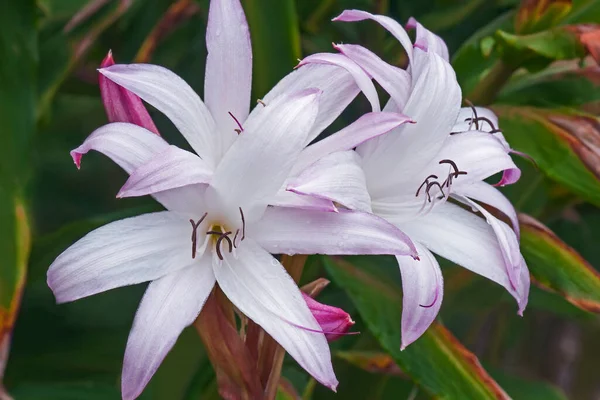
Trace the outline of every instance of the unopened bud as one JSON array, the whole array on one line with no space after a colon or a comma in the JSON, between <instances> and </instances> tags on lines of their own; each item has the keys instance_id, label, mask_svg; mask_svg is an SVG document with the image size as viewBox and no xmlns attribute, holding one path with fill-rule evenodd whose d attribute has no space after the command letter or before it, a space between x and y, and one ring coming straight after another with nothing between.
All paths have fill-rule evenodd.
<instances>
[{"instance_id":1,"label":"unopened bud","mask_svg":"<svg viewBox=\"0 0 600 400\"><path fill-rule=\"evenodd\" d=\"M110 122L128 122L142 127L158 135L160 135L154 123L142 101L138 96L108 79L100 73L99 78L99 84L104 107ZM102 62L100 67L105 68L115 64L111 50Z\"/></svg>"},{"instance_id":2,"label":"unopened bud","mask_svg":"<svg viewBox=\"0 0 600 400\"><path fill-rule=\"evenodd\" d=\"M343 310L339 308L320 303L303 293L304 299L313 315L316 319L324 333L328 341L333 341L345 335L348 331L355 323L351 318L350 315Z\"/></svg>"}]
</instances>

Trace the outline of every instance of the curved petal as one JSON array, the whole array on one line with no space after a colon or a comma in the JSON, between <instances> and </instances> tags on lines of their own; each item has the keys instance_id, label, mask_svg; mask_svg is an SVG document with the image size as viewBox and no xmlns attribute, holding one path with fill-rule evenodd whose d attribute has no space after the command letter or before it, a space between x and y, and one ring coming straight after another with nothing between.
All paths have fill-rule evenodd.
<instances>
[{"instance_id":1,"label":"curved petal","mask_svg":"<svg viewBox=\"0 0 600 400\"><path fill-rule=\"evenodd\" d=\"M403 294L403 307L401 328L402 332L402 339L401 350L403 350L410 344L419 338L428 328L435 319L440 309L443 297L443 279L439 265L433 254L422 245L415 241L420 260L415 260L409 257L401 256L396 257L401 271Z\"/></svg>"},{"instance_id":2,"label":"curved petal","mask_svg":"<svg viewBox=\"0 0 600 400\"><path fill-rule=\"evenodd\" d=\"M377 91L369 76L357 64L347 57L341 54L323 53L316 53L305 58L299 63L297 67L309 64L325 64L337 66L343 68L353 76L358 86L364 94L370 103L373 112L377 112L381 111L381 108Z\"/></svg>"},{"instance_id":3,"label":"curved petal","mask_svg":"<svg viewBox=\"0 0 600 400\"><path fill-rule=\"evenodd\" d=\"M252 76L252 52L249 29L240 0L212 0L210 4L206 36L207 54L204 95L206 104L223 136L223 151L227 149L236 138L235 129L238 127L235 120L228 114L229 112L242 123L247 117L249 112Z\"/></svg>"},{"instance_id":4,"label":"curved petal","mask_svg":"<svg viewBox=\"0 0 600 400\"><path fill-rule=\"evenodd\" d=\"M301 195L281 189L269 203L270 206L296 208L310 210L332 212L337 212L338 210L335 206L332 201L314 197Z\"/></svg>"},{"instance_id":5,"label":"curved petal","mask_svg":"<svg viewBox=\"0 0 600 400\"><path fill-rule=\"evenodd\" d=\"M352 149L348 151L338 152L327 155L308 167L297 176L288 182L287 190L298 194L326 199L342 205L350 209L371 212L371 200L366 185L364 174L360 166L360 158Z\"/></svg>"},{"instance_id":6,"label":"curved petal","mask_svg":"<svg viewBox=\"0 0 600 400\"><path fill-rule=\"evenodd\" d=\"M135 170L116 196L120 198L140 196L151 194L194 184L208 184L212 176L212 170L204 161L194 154L171 145L164 151L156 155L148 162L144 164Z\"/></svg>"},{"instance_id":7,"label":"curved petal","mask_svg":"<svg viewBox=\"0 0 600 400\"><path fill-rule=\"evenodd\" d=\"M395 20L389 17L381 15L375 15L364 11L356 10L345 10L337 17L332 20L335 21L351 22L362 21L368 19L374 20L381 25L393 35L397 39L407 52L409 59L412 59L412 55L413 45L405 29Z\"/></svg>"},{"instance_id":8,"label":"curved petal","mask_svg":"<svg viewBox=\"0 0 600 400\"><path fill-rule=\"evenodd\" d=\"M473 184L461 186L458 193L465 196L489 205L504 213L510 220L518 239L520 235L520 228L516 211L510 201L497 189L491 185L485 182L474 182Z\"/></svg>"},{"instance_id":9,"label":"curved petal","mask_svg":"<svg viewBox=\"0 0 600 400\"><path fill-rule=\"evenodd\" d=\"M493 229L484 219L454 204L444 203L434 209L427 215L409 222L403 222L400 226L414 240L424 245L433 252L497 283L505 287L516 300L519 306L519 314L523 311L527 303L529 289L528 278L524 278L526 268L521 268L521 286L514 288L508 275L501 246Z\"/></svg>"},{"instance_id":10,"label":"curved petal","mask_svg":"<svg viewBox=\"0 0 600 400\"><path fill-rule=\"evenodd\" d=\"M439 55L445 60L449 62L449 52L447 47L445 43L441 38L425 28L418 22L412 16L407 23L407 29L412 29L416 28L416 35L415 46L419 47L422 46L429 51L433 51Z\"/></svg>"},{"instance_id":11,"label":"curved petal","mask_svg":"<svg viewBox=\"0 0 600 400\"><path fill-rule=\"evenodd\" d=\"M407 101L410 94L411 84L411 77L405 70L388 64L371 51L359 45L343 44L337 44L334 47L361 67L368 74L379 83L386 92L394 99L397 109L402 110Z\"/></svg>"},{"instance_id":12,"label":"curved petal","mask_svg":"<svg viewBox=\"0 0 600 400\"><path fill-rule=\"evenodd\" d=\"M186 139L198 155L213 167L218 163L222 150L221 143L222 135L218 134L215 122L209 111L193 89L182 79L170 70L159 66L147 64L135 64L123 65L117 64L110 67L99 69L100 73L109 79L135 94L156 108L168 117Z\"/></svg>"},{"instance_id":13,"label":"curved petal","mask_svg":"<svg viewBox=\"0 0 600 400\"><path fill-rule=\"evenodd\" d=\"M360 92L353 76L343 68L332 65L322 64L311 64L298 68L280 81L264 98L264 103L268 105L275 99L283 94L288 94L311 88L317 88L323 92L319 100L319 111L312 128L306 139L306 144L311 142L326 128L335 120Z\"/></svg>"},{"instance_id":14,"label":"curved petal","mask_svg":"<svg viewBox=\"0 0 600 400\"><path fill-rule=\"evenodd\" d=\"M277 260L250 240L246 239L237 251L237 258L227 256L223 262L214 262L213 267L218 284L225 294L240 311L259 325L270 335L310 374L318 381L335 391L338 382L333 371L330 353L326 338L303 298L296 284Z\"/></svg>"},{"instance_id":15,"label":"curved petal","mask_svg":"<svg viewBox=\"0 0 600 400\"><path fill-rule=\"evenodd\" d=\"M89 233L58 256L49 269L47 275L47 282L59 303L72 301L118 287L154 280L193 263L190 252L190 224L184 216L171 212L159 212L125 219L108 224Z\"/></svg>"},{"instance_id":16,"label":"curved petal","mask_svg":"<svg viewBox=\"0 0 600 400\"><path fill-rule=\"evenodd\" d=\"M165 276L153 282L148 286L137 312L128 340L124 358L122 380L122 394L124 400L132 400L138 397L156 371L167 354L174 345L183 329L192 324L199 314L215 283L215 278L210 264L212 259L207 254L195 265Z\"/></svg>"},{"instance_id":17,"label":"curved petal","mask_svg":"<svg viewBox=\"0 0 600 400\"><path fill-rule=\"evenodd\" d=\"M227 209L235 210L237 216L238 207L243 208L247 215L260 214L282 186L304 145L305 139L313 124L318 111L319 90L313 89L289 95L283 95L276 99L265 107L256 108L247 119L245 129L226 154L214 174L211 185L219 203Z\"/></svg>"},{"instance_id":18,"label":"curved petal","mask_svg":"<svg viewBox=\"0 0 600 400\"><path fill-rule=\"evenodd\" d=\"M376 113L371 112L363 115L356 121L339 131L309 146L302 151L298 160L293 169L293 172L299 172L321 158L329 154L340 151L350 150L369 140L384 134L392 130L405 123L415 123L411 119L404 115L395 113L388 113L386 112Z\"/></svg>"},{"instance_id":19,"label":"curved petal","mask_svg":"<svg viewBox=\"0 0 600 400\"><path fill-rule=\"evenodd\" d=\"M355 211L341 210L337 213L313 211L287 208L269 208L259 222L251 227L249 235L260 245L269 252L275 254L317 254L340 255L382 254L417 256L417 252L410 238L397 228L384 220L372 214Z\"/></svg>"}]
</instances>

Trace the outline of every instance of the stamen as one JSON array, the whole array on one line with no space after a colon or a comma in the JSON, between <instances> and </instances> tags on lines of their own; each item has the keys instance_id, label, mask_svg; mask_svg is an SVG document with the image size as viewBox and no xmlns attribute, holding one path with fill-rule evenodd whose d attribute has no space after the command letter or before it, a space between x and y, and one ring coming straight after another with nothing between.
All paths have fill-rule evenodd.
<instances>
[{"instance_id":1,"label":"stamen","mask_svg":"<svg viewBox=\"0 0 600 400\"><path fill-rule=\"evenodd\" d=\"M242 236L240 240L243 241L245 238L245 219L243 211L241 207L239 207L239 209L243 226L242 227Z\"/></svg>"},{"instance_id":2,"label":"stamen","mask_svg":"<svg viewBox=\"0 0 600 400\"><path fill-rule=\"evenodd\" d=\"M236 244L236 240L240 231L241 230L237 229L233 240L233 244L234 248L237 248Z\"/></svg>"},{"instance_id":3,"label":"stamen","mask_svg":"<svg viewBox=\"0 0 600 400\"><path fill-rule=\"evenodd\" d=\"M458 170L458 167L454 161L448 159L444 159L440 161L439 160L439 164L450 164L454 170L454 173L450 173L454 175L454 177L458 177L460 175L467 175L467 172Z\"/></svg>"},{"instance_id":4,"label":"stamen","mask_svg":"<svg viewBox=\"0 0 600 400\"><path fill-rule=\"evenodd\" d=\"M239 131L238 129L233 129L239 134L244 131L244 130L241 124L235 116L229 111L228 113L234 120L238 126L239 127Z\"/></svg>"},{"instance_id":5,"label":"stamen","mask_svg":"<svg viewBox=\"0 0 600 400\"><path fill-rule=\"evenodd\" d=\"M196 255L197 233L197 229L206 217L207 213L206 212L196 224L192 219L189 220L192 226L192 234L191 238L192 244L192 257L194 260Z\"/></svg>"},{"instance_id":6,"label":"stamen","mask_svg":"<svg viewBox=\"0 0 600 400\"><path fill-rule=\"evenodd\" d=\"M218 238L215 246L217 254L220 260L223 260L224 258L221 252L221 244L224 239L228 241L230 254L233 250L233 244L231 240L228 235L229 235L233 232L229 231L225 232L212 231L209 231L205 233L207 234L218 235L219 237Z\"/></svg>"},{"instance_id":7,"label":"stamen","mask_svg":"<svg viewBox=\"0 0 600 400\"><path fill-rule=\"evenodd\" d=\"M477 123L476 124L477 130L479 130L479 128L477 124L479 121L483 121L487 123L490 127L492 130L496 130L496 128L492 121L489 118L481 116L481 117L472 118L468 118L466 119Z\"/></svg>"},{"instance_id":8,"label":"stamen","mask_svg":"<svg viewBox=\"0 0 600 400\"><path fill-rule=\"evenodd\" d=\"M438 178L436 175L432 174L433 175L429 175L419 187L416 193L415 197L418 197L419 195L419 193L422 187L429 184L429 182L428 180L432 178L436 179Z\"/></svg>"},{"instance_id":9,"label":"stamen","mask_svg":"<svg viewBox=\"0 0 600 400\"><path fill-rule=\"evenodd\" d=\"M266 107L266 103L261 99L257 99L257 103L263 105L261 106Z\"/></svg>"},{"instance_id":10,"label":"stamen","mask_svg":"<svg viewBox=\"0 0 600 400\"><path fill-rule=\"evenodd\" d=\"M439 290L437 290L436 289L435 294L433 301L429 305L425 305L419 304L420 307L426 308L430 308L434 306L439 296Z\"/></svg>"},{"instance_id":11,"label":"stamen","mask_svg":"<svg viewBox=\"0 0 600 400\"><path fill-rule=\"evenodd\" d=\"M472 102L467 99L464 99L465 103L472 109L474 116L474 120L473 118L469 118L465 119L465 122L470 122L468 121L475 122L476 131L477 130L479 130L478 121L478 116L477 111L475 107Z\"/></svg>"},{"instance_id":12,"label":"stamen","mask_svg":"<svg viewBox=\"0 0 600 400\"><path fill-rule=\"evenodd\" d=\"M439 187L442 194L442 198L446 197L445 196L443 189L443 185L442 187L439 183L440 182L435 181L428 183L428 184L426 188L426 192L428 199L429 202L431 202L430 189L435 185L437 185Z\"/></svg>"}]
</instances>

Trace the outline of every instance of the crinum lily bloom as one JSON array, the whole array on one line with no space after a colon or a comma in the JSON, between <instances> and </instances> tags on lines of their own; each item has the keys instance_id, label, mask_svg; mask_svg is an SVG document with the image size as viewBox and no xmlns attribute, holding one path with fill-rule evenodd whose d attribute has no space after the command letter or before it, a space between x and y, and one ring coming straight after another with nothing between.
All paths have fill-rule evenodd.
<instances>
[{"instance_id":1,"label":"crinum lily bloom","mask_svg":"<svg viewBox=\"0 0 600 400\"><path fill-rule=\"evenodd\" d=\"M404 28L391 18L351 9L333 20L350 22L371 19L378 22L397 38L407 51L409 62L408 71L386 63L368 49L357 45L335 45L337 50L360 66L391 95L383 111L401 112L416 121L359 145L356 149L365 178L365 188L372 212L391 222L410 236L417 248L420 259L398 256L403 288L402 349L423 334L438 314L443 299L443 280L439 265L432 252L452 261L505 287L517 301L520 316L527 304L530 280L528 270L519 249L519 232L515 209L501 192L483 180L497 173L504 172L499 186L517 181L521 173L510 157L510 147L498 129L498 120L490 110L471 107L461 108L461 91L452 68L448 61L448 51L444 41L411 18L409 26L417 29L414 45ZM474 200L487 204L504 213L513 224L513 228L493 215ZM329 55L308 56L301 64L322 63ZM485 218L481 218L473 212L480 212Z\"/></svg>"},{"instance_id":2,"label":"crinum lily bloom","mask_svg":"<svg viewBox=\"0 0 600 400\"><path fill-rule=\"evenodd\" d=\"M212 0L210 9L207 36L208 54L205 87L205 104L183 80L165 68L151 65L115 65L99 70L104 76L140 97L165 114L179 130L197 154L170 145L158 135L137 125L121 122L108 124L96 130L71 154L78 168L84 154L92 149L104 153L131 175L119 193L120 197L150 194L168 210L114 222L91 232L57 257L48 270L48 284L59 302L67 302L122 286L151 281L139 306L128 341L123 365L122 390L124 399L133 399L140 394L183 329L196 319L216 283L234 305L280 343L291 356L318 381L334 390L337 384L325 335L294 282L272 253L303 254L403 254L416 257L416 250L410 240L393 225L372 214L341 209L336 212L321 211L322 199L289 200L299 207L272 207L309 138L332 121L360 90L352 76L327 78L328 70L321 68L306 68L296 83L281 85L249 114L251 78L251 51L249 33L243 10L238 0ZM338 82L327 95L319 88L306 88L311 75L323 86ZM385 122L388 131L407 119L399 116L394 123Z\"/></svg>"}]
</instances>

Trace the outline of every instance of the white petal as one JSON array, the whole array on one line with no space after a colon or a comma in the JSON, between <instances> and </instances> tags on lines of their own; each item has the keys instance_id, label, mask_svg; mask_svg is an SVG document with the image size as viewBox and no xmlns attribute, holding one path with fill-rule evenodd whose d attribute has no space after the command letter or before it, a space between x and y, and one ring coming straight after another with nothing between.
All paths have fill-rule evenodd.
<instances>
[{"instance_id":1,"label":"white petal","mask_svg":"<svg viewBox=\"0 0 600 400\"><path fill-rule=\"evenodd\" d=\"M135 170L120 191L117 197L128 197L141 196L151 194L194 184L208 184L212 176L212 169L204 161L194 154L174 146L169 146L166 150L156 155L148 162L144 164Z\"/></svg>"},{"instance_id":2,"label":"white petal","mask_svg":"<svg viewBox=\"0 0 600 400\"><path fill-rule=\"evenodd\" d=\"M407 24L407 29L412 29L416 27L416 35L415 46L419 47L422 46L429 51L433 51L439 55L445 60L449 62L449 54L448 49L445 43L441 38L425 28L421 24L411 17Z\"/></svg>"},{"instance_id":3,"label":"white petal","mask_svg":"<svg viewBox=\"0 0 600 400\"><path fill-rule=\"evenodd\" d=\"M206 104L217 124L220 129L224 146L223 150L227 149L237 136L235 131L238 127L235 121L228 113L229 111L242 124L246 119L249 112L252 75L252 52L249 29L240 0L212 0L210 4L206 36L207 54L204 96Z\"/></svg>"},{"instance_id":4,"label":"white petal","mask_svg":"<svg viewBox=\"0 0 600 400\"><path fill-rule=\"evenodd\" d=\"M407 53L410 60L412 57L413 45L405 29L395 20L389 17L381 15L375 15L364 11L356 10L345 10L341 15L333 19L333 21L354 22L369 19L376 21L392 34L401 44Z\"/></svg>"},{"instance_id":5,"label":"white petal","mask_svg":"<svg viewBox=\"0 0 600 400\"><path fill-rule=\"evenodd\" d=\"M383 112L381 113L368 113L363 115L356 121L339 131L309 146L302 151L293 171L298 172L326 155L339 151L350 150L369 140L373 139L390 131L405 123L414 123L407 116L400 114Z\"/></svg>"},{"instance_id":6,"label":"white petal","mask_svg":"<svg viewBox=\"0 0 600 400\"><path fill-rule=\"evenodd\" d=\"M389 64L384 61L371 51L359 45L339 44L334 47L352 60L367 72L372 78L376 80L391 97L394 101L399 110L402 110L408 99L411 87L411 76L404 70Z\"/></svg>"},{"instance_id":7,"label":"white petal","mask_svg":"<svg viewBox=\"0 0 600 400\"><path fill-rule=\"evenodd\" d=\"M342 112L358 94L360 90L351 74L344 69L333 65L319 64L314 64L301 67L284 77L263 99L265 104L270 104L274 99L283 94L296 92L304 89L315 88L322 90L322 94L319 101L319 112L315 122L306 140L306 145L312 141L339 116Z\"/></svg>"},{"instance_id":8,"label":"white petal","mask_svg":"<svg viewBox=\"0 0 600 400\"><path fill-rule=\"evenodd\" d=\"M520 229L517 214L515 209L509 200L497 189L491 185L485 182L476 182L469 185L461 186L457 193L481 202L489 205L504 213L510 220L513 226L513 227L518 239L520 235Z\"/></svg>"},{"instance_id":9,"label":"white petal","mask_svg":"<svg viewBox=\"0 0 600 400\"><path fill-rule=\"evenodd\" d=\"M311 128L318 111L318 100L320 91L313 89L293 94L280 96L265 107L260 106L254 109L246 123L245 129L226 154L214 174L211 186L215 191L217 202L227 209L235 210L236 215L239 206L248 215L261 213L283 184L302 149L307 135Z\"/></svg>"},{"instance_id":10,"label":"white petal","mask_svg":"<svg viewBox=\"0 0 600 400\"><path fill-rule=\"evenodd\" d=\"M309 196L301 195L282 189L275 196L269 203L270 206L300 208L301 209L332 212L336 212L338 211L332 201L324 199Z\"/></svg>"},{"instance_id":11,"label":"white petal","mask_svg":"<svg viewBox=\"0 0 600 400\"><path fill-rule=\"evenodd\" d=\"M443 279L438 262L430 251L422 245L415 241L420 260L415 260L409 257L401 256L396 257L401 271L403 292L402 333L402 350L421 336L428 328L435 319L441 307L443 296Z\"/></svg>"},{"instance_id":12,"label":"white petal","mask_svg":"<svg viewBox=\"0 0 600 400\"><path fill-rule=\"evenodd\" d=\"M222 150L221 142L222 138L209 111L195 92L185 81L168 69L159 66L146 64L139 64L121 65L117 64L107 68L100 69L99 72L111 80L137 95L167 116L186 139L198 155L212 166L217 166Z\"/></svg>"},{"instance_id":13,"label":"white petal","mask_svg":"<svg viewBox=\"0 0 600 400\"><path fill-rule=\"evenodd\" d=\"M173 273L156 280L149 285L139 306L127 344L123 366L122 387L123 400L133 400L139 396L160 365L162 361L174 345L183 329L192 324L199 314L208 296L214 287L215 279L211 266L210 256L206 255L195 265Z\"/></svg>"},{"instance_id":14,"label":"white petal","mask_svg":"<svg viewBox=\"0 0 600 400\"><path fill-rule=\"evenodd\" d=\"M250 227L249 234L252 238L270 253L279 254L324 254L335 255L368 254L385 254L417 256L417 252L410 238L397 228L384 220L372 214L355 211L340 210L336 213L286 208L271 207L267 209L262 219Z\"/></svg>"},{"instance_id":15,"label":"white petal","mask_svg":"<svg viewBox=\"0 0 600 400\"><path fill-rule=\"evenodd\" d=\"M360 66L347 57L341 54L323 53L318 53L309 56L303 59L298 66L313 64L324 64L337 66L343 68L353 76L358 86L367 98L371 105L373 113L381 111L378 95L375 87L370 78Z\"/></svg>"},{"instance_id":16,"label":"white petal","mask_svg":"<svg viewBox=\"0 0 600 400\"><path fill-rule=\"evenodd\" d=\"M482 218L453 204L443 203L427 215L410 222L403 222L400 226L410 237L424 245L433 252L497 283L505 287L518 302L520 313L525 308L529 291L528 278L524 278L526 267L522 269L521 287L513 288L507 272L501 246L492 227Z\"/></svg>"},{"instance_id":17,"label":"white petal","mask_svg":"<svg viewBox=\"0 0 600 400\"><path fill-rule=\"evenodd\" d=\"M238 248L237 259L227 256L223 262L216 261L213 266L215 275L220 288L240 311L259 325L281 345L307 372L324 385L334 390L338 383L333 370L329 348L326 338L302 297L301 293L296 284L277 260L250 240L246 239Z\"/></svg>"},{"instance_id":18,"label":"white petal","mask_svg":"<svg viewBox=\"0 0 600 400\"><path fill-rule=\"evenodd\" d=\"M118 287L135 284L159 278L166 274L192 264L190 239L191 231L190 224L184 216L173 212L160 212L129 218L111 223L89 233L58 256L47 271L48 284L59 303L71 301Z\"/></svg>"},{"instance_id":19,"label":"white petal","mask_svg":"<svg viewBox=\"0 0 600 400\"><path fill-rule=\"evenodd\" d=\"M371 208L371 200L366 185L365 177L360 165L360 157L352 150L329 154L312 164L296 177L291 179L287 186L287 190L299 194L321 198L341 204L349 209L370 212Z\"/></svg>"}]
</instances>

